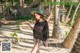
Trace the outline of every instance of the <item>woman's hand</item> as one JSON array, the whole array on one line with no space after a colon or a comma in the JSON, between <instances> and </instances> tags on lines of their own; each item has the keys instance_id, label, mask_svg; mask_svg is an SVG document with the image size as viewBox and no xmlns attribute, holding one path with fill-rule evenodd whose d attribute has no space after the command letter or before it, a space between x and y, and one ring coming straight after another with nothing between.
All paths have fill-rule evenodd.
<instances>
[{"instance_id":1,"label":"woman's hand","mask_svg":"<svg viewBox=\"0 0 80 53\"><path fill-rule=\"evenodd\" d=\"M24 23L30 26L30 23L28 22L26 23Z\"/></svg>"},{"instance_id":2,"label":"woman's hand","mask_svg":"<svg viewBox=\"0 0 80 53\"><path fill-rule=\"evenodd\" d=\"M30 24L30 22L24 22L23 25L25 26L26 25L30 26L30 27L33 31L33 28Z\"/></svg>"},{"instance_id":3,"label":"woman's hand","mask_svg":"<svg viewBox=\"0 0 80 53\"><path fill-rule=\"evenodd\" d=\"M34 29L30 24L30 22L25 23L30 26L32 30Z\"/></svg>"}]
</instances>

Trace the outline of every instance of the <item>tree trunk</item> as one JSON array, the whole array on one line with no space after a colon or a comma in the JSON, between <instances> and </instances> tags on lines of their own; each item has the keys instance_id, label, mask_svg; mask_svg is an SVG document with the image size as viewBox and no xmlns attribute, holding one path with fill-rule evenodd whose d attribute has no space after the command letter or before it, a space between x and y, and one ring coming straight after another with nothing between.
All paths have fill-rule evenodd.
<instances>
[{"instance_id":1,"label":"tree trunk","mask_svg":"<svg viewBox=\"0 0 80 53\"><path fill-rule=\"evenodd\" d=\"M62 31L61 27L60 22L59 9L59 5L54 5L54 20L53 18L54 23L53 27L52 38L55 39L61 39L62 37ZM60 2L60 0L54 0L54 2Z\"/></svg>"},{"instance_id":2,"label":"tree trunk","mask_svg":"<svg viewBox=\"0 0 80 53\"><path fill-rule=\"evenodd\" d=\"M64 22L65 15L64 13L61 17L61 20L59 21ZM61 7L63 9L65 9L64 3ZM64 2L64 0L60 1L63 2Z\"/></svg>"},{"instance_id":3,"label":"tree trunk","mask_svg":"<svg viewBox=\"0 0 80 53\"><path fill-rule=\"evenodd\" d=\"M14 5L14 0L11 1L12 5L13 7Z\"/></svg>"},{"instance_id":4,"label":"tree trunk","mask_svg":"<svg viewBox=\"0 0 80 53\"><path fill-rule=\"evenodd\" d=\"M42 1L43 0L37 0L35 1L31 3L30 3L29 7L31 8L35 8L39 6Z\"/></svg>"},{"instance_id":5,"label":"tree trunk","mask_svg":"<svg viewBox=\"0 0 80 53\"><path fill-rule=\"evenodd\" d=\"M47 20L48 22L52 17L53 19L54 14L53 16L53 11L54 5L52 5L50 10L50 14ZM51 2L54 2L54 0L51 0Z\"/></svg>"},{"instance_id":6,"label":"tree trunk","mask_svg":"<svg viewBox=\"0 0 80 53\"><path fill-rule=\"evenodd\" d=\"M75 41L77 37L78 32L80 28L80 14L79 12L78 17L75 22L73 27L70 31L68 35L64 41L63 43L64 47L68 48L72 48Z\"/></svg>"},{"instance_id":7,"label":"tree trunk","mask_svg":"<svg viewBox=\"0 0 80 53\"><path fill-rule=\"evenodd\" d=\"M51 5L49 5L49 14L51 11Z\"/></svg>"},{"instance_id":8,"label":"tree trunk","mask_svg":"<svg viewBox=\"0 0 80 53\"><path fill-rule=\"evenodd\" d=\"M22 6L22 0L19 0L20 6Z\"/></svg>"},{"instance_id":9,"label":"tree trunk","mask_svg":"<svg viewBox=\"0 0 80 53\"><path fill-rule=\"evenodd\" d=\"M69 18L69 16L73 6L73 4L71 4L69 11L67 14L66 19L65 17L65 21L66 23Z\"/></svg>"},{"instance_id":10,"label":"tree trunk","mask_svg":"<svg viewBox=\"0 0 80 53\"><path fill-rule=\"evenodd\" d=\"M19 0L21 8L22 7L24 7L24 0Z\"/></svg>"},{"instance_id":11,"label":"tree trunk","mask_svg":"<svg viewBox=\"0 0 80 53\"><path fill-rule=\"evenodd\" d=\"M53 15L52 11L51 11L49 16L47 20L48 22L52 17L53 19Z\"/></svg>"},{"instance_id":12,"label":"tree trunk","mask_svg":"<svg viewBox=\"0 0 80 53\"><path fill-rule=\"evenodd\" d=\"M53 13L54 5L51 6L50 4L49 7L50 5L49 12L50 13L47 19L48 22L52 17L53 19L54 14L53 16L54 11ZM52 2L54 2L54 0L49 1Z\"/></svg>"},{"instance_id":13,"label":"tree trunk","mask_svg":"<svg viewBox=\"0 0 80 53\"><path fill-rule=\"evenodd\" d=\"M80 53L80 33L79 31L78 37L70 53Z\"/></svg>"},{"instance_id":14,"label":"tree trunk","mask_svg":"<svg viewBox=\"0 0 80 53\"><path fill-rule=\"evenodd\" d=\"M80 3L79 3L75 10L75 11L72 17L71 16L71 21L70 19L69 23L74 23L74 19L77 11L79 7Z\"/></svg>"}]
</instances>

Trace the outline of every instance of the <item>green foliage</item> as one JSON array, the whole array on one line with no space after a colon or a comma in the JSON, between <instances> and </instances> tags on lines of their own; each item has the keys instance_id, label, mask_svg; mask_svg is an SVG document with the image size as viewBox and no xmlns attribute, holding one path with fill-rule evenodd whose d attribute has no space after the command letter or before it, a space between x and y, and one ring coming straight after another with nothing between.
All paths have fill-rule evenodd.
<instances>
[{"instance_id":1,"label":"green foliage","mask_svg":"<svg viewBox=\"0 0 80 53\"><path fill-rule=\"evenodd\" d=\"M76 6L77 8L78 3L74 3L76 4L73 4L73 8L71 9L75 10Z\"/></svg>"},{"instance_id":2,"label":"green foliage","mask_svg":"<svg viewBox=\"0 0 80 53\"><path fill-rule=\"evenodd\" d=\"M78 16L78 12L77 12L74 18L75 21Z\"/></svg>"},{"instance_id":3,"label":"green foliage","mask_svg":"<svg viewBox=\"0 0 80 53\"><path fill-rule=\"evenodd\" d=\"M0 16L0 21L3 17L4 16Z\"/></svg>"},{"instance_id":4,"label":"green foliage","mask_svg":"<svg viewBox=\"0 0 80 53\"><path fill-rule=\"evenodd\" d=\"M65 34L65 36L67 36L69 32L66 31Z\"/></svg>"},{"instance_id":5,"label":"green foliage","mask_svg":"<svg viewBox=\"0 0 80 53\"><path fill-rule=\"evenodd\" d=\"M69 23L70 26L72 27L73 26L75 22L77 17L78 17L78 12L77 12L74 18L74 21Z\"/></svg>"},{"instance_id":6,"label":"green foliage","mask_svg":"<svg viewBox=\"0 0 80 53\"><path fill-rule=\"evenodd\" d=\"M73 5L73 9L75 9L75 8L78 4L78 2L72 2L74 3L70 2L65 2L65 7L69 7L68 8L72 5L71 4Z\"/></svg>"},{"instance_id":7,"label":"green foliage","mask_svg":"<svg viewBox=\"0 0 80 53\"><path fill-rule=\"evenodd\" d=\"M70 13L70 16L73 16L74 12L73 8Z\"/></svg>"},{"instance_id":8,"label":"green foliage","mask_svg":"<svg viewBox=\"0 0 80 53\"><path fill-rule=\"evenodd\" d=\"M34 20L33 16L20 16L16 19L19 20Z\"/></svg>"},{"instance_id":9,"label":"green foliage","mask_svg":"<svg viewBox=\"0 0 80 53\"><path fill-rule=\"evenodd\" d=\"M22 21L23 20L18 20L16 24L17 29L19 29L20 25Z\"/></svg>"},{"instance_id":10,"label":"green foliage","mask_svg":"<svg viewBox=\"0 0 80 53\"><path fill-rule=\"evenodd\" d=\"M34 0L24 0L25 3L29 4Z\"/></svg>"},{"instance_id":11,"label":"green foliage","mask_svg":"<svg viewBox=\"0 0 80 53\"><path fill-rule=\"evenodd\" d=\"M71 4L70 2L66 2L65 4L66 5L64 6L69 8Z\"/></svg>"},{"instance_id":12,"label":"green foliage","mask_svg":"<svg viewBox=\"0 0 80 53\"><path fill-rule=\"evenodd\" d=\"M70 21L69 25L72 27L74 25L74 21L71 23Z\"/></svg>"},{"instance_id":13,"label":"green foliage","mask_svg":"<svg viewBox=\"0 0 80 53\"><path fill-rule=\"evenodd\" d=\"M17 33L18 31L13 32L15 33L11 33L12 38L13 37L17 37L18 36Z\"/></svg>"},{"instance_id":14,"label":"green foliage","mask_svg":"<svg viewBox=\"0 0 80 53\"><path fill-rule=\"evenodd\" d=\"M19 30L19 24L18 24L16 26Z\"/></svg>"},{"instance_id":15,"label":"green foliage","mask_svg":"<svg viewBox=\"0 0 80 53\"><path fill-rule=\"evenodd\" d=\"M20 42L22 41L20 37L19 39L17 32L18 34L18 31L16 31L10 34L12 38L16 38L17 41Z\"/></svg>"},{"instance_id":16,"label":"green foliage","mask_svg":"<svg viewBox=\"0 0 80 53\"><path fill-rule=\"evenodd\" d=\"M73 5L70 15L71 16L72 16L77 6L78 5Z\"/></svg>"},{"instance_id":17,"label":"green foliage","mask_svg":"<svg viewBox=\"0 0 80 53\"><path fill-rule=\"evenodd\" d=\"M79 3L73 2L74 3L68 2L66 2L65 5L65 7L70 8L71 4L73 4L72 11L71 9L70 16L72 16L74 12L74 11L76 8L78 4Z\"/></svg>"},{"instance_id":18,"label":"green foliage","mask_svg":"<svg viewBox=\"0 0 80 53\"><path fill-rule=\"evenodd\" d=\"M14 2L19 2L19 0L14 0Z\"/></svg>"},{"instance_id":19,"label":"green foliage","mask_svg":"<svg viewBox=\"0 0 80 53\"><path fill-rule=\"evenodd\" d=\"M78 4L79 3L74 2L73 5L72 9L70 13L70 17L72 17L76 8ZM70 26L72 27L74 24L78 14L78 12L77 12L74 18L74 21L69 23ZM66 7L70 8L71 4L65 4L65 8Z\"/></svg>"}]
</instances>

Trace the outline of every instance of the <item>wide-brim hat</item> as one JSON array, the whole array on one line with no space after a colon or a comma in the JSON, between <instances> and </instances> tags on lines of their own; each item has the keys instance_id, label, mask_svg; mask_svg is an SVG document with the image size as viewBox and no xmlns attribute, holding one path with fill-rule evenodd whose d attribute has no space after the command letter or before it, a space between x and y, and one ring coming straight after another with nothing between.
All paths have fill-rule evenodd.
<instances>
[{"instance_id":1,"label":"wide-brim hat","mask_svg":"<svg viewBox=\"0 0 80 53\"><path fill-rule=\"evenodd\" d=\"M31 14L34 15L34 13L39 13L36 11L32 11Z\"/></svg>"},{"instance_id":2,"label":"wide-brim hat","mask_svg":"<svg viewBox=\"0 0 80 53\"><path fill-rule=\"evenodd\" d=\"M44 10L39 9L35 11L32 11L31 14L34 15L34 13L39 13L43 15L43 16L47 16L46 15L43 11Z\"/></svg>"}]
</instances>

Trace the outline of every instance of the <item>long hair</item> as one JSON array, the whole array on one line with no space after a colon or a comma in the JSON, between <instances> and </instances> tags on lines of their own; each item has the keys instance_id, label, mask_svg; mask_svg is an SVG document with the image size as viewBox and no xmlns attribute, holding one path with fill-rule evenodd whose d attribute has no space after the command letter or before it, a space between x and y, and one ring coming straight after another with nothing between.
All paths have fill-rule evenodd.
<instances>
[{"instance_id":1,"label":"long hair","mask_svg":"<svg viewBox=\"0 0 80 53\"><path fill-rule=\"evenodd\" d=\"M35 18L35 13L36 13L41 16L39 17L42 18L45 22L46 20L46 19L44 15L37 12L35 12L34 15Z\"/></svg>"}]
</instances>

